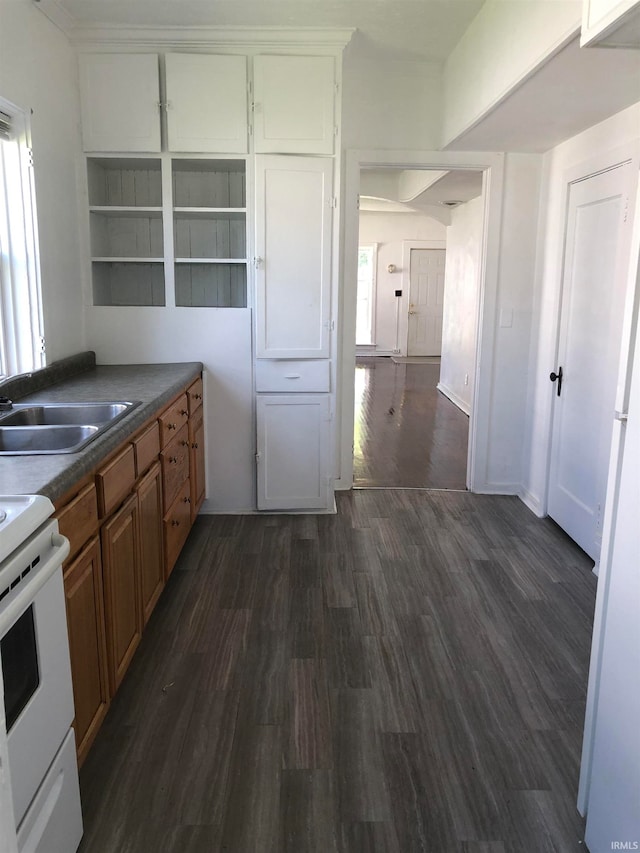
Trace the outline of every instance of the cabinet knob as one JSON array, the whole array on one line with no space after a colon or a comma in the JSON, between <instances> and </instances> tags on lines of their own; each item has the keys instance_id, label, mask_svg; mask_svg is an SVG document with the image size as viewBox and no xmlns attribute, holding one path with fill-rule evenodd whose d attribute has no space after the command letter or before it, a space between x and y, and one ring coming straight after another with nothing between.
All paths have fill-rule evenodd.
<instances>
[{"instance_id":1,"label":"cabinet knob","mask_svg":"<svg viewBox=\"0 0 640 853\"><path fill-rule=\"evenodd\" d=\"M185 416L189 415L188 414L188 410L182 409L180 411L180 415Z\"/></svg>"},{"instance_id":2,"label":"cabinet knob","mask_svg":"<svg viewBox=\"0 0 640 853\"><path fill-rule=\"evenodd\" d=\"M191 445L192 449L198 449L198 444L199 443L195 442Z\"/></svg>"},{"instance_id":3,"label":"cabinet knob","mask_svg":"<svg viewBox=\"0 0 640 853\"><path fill-rule=\"evenodd\" d=\"M190 497L186 497L182 500L184 500L184 503L190 504Z\"/></svg>"},{"instance_id":4,"label":"cabinet knob","mask_svg":"<svg viewBox=\"0 0 640 853\"><path fill-rule=\"evenodd\" d=\"M178 457L174 456L173 456L169 458L169 462L172 464L177 464L178 460Z\"/></svg>"},{"instance_id":5,"label":"cabinet knob","mask_svg":"<svg viewBox=\"0 0 640 853\"><path fill-rule=\"evenodd\" d=\"M194 399L199 400L203 399L202 398L202 395L197 393L194 395Z\"/></svg>"},{"instance_id":6,"label":"cabinet knob","mask_svg":"<svg viewBox=\"0 0 640 853\"><path fill-rule=\"evenodd\" d=\"M170 423L167 425L167 429L170 430L175 430L177 427L178 426L174 423Z\"/></svg>"},{"instance_id":7,"label":"cabinet knob","mask_svg":"<svg viewBox=\"0 0 640 853\"><path fill-rule=\"evenodd\" d=\"M171 524L174 527L176 527L180 525L180 523L178 520L172 519Z\"/></svg>"},{"instance_id":8,"label":"cabinet knob","mask_svg":"<svg viewBox=\"0 0 640 853\"><path fill-rule=\"evenodd\" d=\"M181 446L186 447L190 446L189 445L189 443L187 440L183 440L181 443Z\"/></svg>"}]
</instances>

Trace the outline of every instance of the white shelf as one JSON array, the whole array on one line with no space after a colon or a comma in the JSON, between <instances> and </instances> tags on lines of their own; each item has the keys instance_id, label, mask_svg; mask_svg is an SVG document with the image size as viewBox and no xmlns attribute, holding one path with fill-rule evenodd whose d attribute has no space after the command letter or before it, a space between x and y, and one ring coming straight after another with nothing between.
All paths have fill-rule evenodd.
<instances>
[{"instance_id":1,"label":"white shelf","mask_svg":"<svg viewBox=\"0 0 640 853\"><path fill-rule=\"evenodd\" d=\"M246 217L246 208L230 208L186 207L175 207L173 210L175 217L182 218L210 218L242 220Z\"/></svg>"},{"instance_id":2,"label":"white shelf","mask_svg":"<svg viewBox=\"0 0 640 853\"><path fill-rule=\"evenodd\" d=\"M91 260L94 263L151 263L164 264L164 257L139 257L117 256L100 256L98 257L92 257Z\"/></svg>"},{"instance_id":3,"label":"white shelf","mask_svg":"<svg viewBox=\"0 0 640 853\"><path fill-rule=\"evenodd\" d=\"M162 207L117 206L90 206L89 210L91 214L102 216L118 218L161 218L162 214Z\"/></svg>"},{"instance_id":4,"label":"white shelf","mask_svg":"<svg viewBox=\"0 0 640 853\"><path fill-rule=\"evenodd\" d=\"M195 257L191 258L175 258L175 264L236 264L245 265L249 262L244 258L204 258Z\"/></svg>"}]
</instances>

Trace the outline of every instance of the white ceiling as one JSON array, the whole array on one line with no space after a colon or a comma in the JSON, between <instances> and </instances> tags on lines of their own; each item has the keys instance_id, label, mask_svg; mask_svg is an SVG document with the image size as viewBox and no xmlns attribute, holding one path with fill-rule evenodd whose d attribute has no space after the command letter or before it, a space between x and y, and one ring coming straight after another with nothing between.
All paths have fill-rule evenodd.
<instances>
[{"instance_id":1,"label":"white ceiling","mask_svg":"<svg viewBox=\"0 0 640 853\"><path fill-rule=\"evenodd\" d=\"M360 52L390 58L442 61L447 57L483 4L484 0L55 0L79 25L110 24L161 26L209 26L357 28L354 45Z\"/></svg>"},{"instance_id":2,"label":"white ceiling","mask_svg":"<svg viewBox=\"0 0 640 853\"><path fill-rule=\"evenodd\" d=\"M421 213L433 217L446 224L450 224L450 209L458 203L464 203L478 197L482 192L483 175L481 171L471 170L454 170L446 172L429 170L366 169L361 171L361 181L360 210L370 212L393 213ZM402 188L411 183L417 190L410 199L406 199Z\"/></svg>"}]
</instances>

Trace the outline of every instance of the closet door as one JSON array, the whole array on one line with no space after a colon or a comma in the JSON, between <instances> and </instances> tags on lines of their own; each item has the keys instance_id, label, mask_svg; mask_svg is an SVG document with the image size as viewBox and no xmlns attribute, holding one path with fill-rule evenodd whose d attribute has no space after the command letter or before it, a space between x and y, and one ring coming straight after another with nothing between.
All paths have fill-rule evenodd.
<instances>
[{"instance_id":1,"label":"closet door","mask_svg":"<svg viewBox=\"0 0 640 853\"><path fill-rule=\"evenodd\" d=\"M85 151L156 152L161 151L161 134L158 56L154 54L81 54L79 58L80 87L83 146Z\"/></svg>"},{"instance_id":2,"label":"closet door","mask_svg":"<svg viewBox=\"0 0 640 853\"><path fill-rule=\"evenodd\" d=\"M257 156L256 161L256 340L257 358L325 358L329 356L332 212L333 206L332 183L333 161L328 158Z\"/></svg>"},{"instance_id":3,"label":"closet door","mask_svg":"<svg viewBox=\"0 0 640 853\"><path fill-rule=\"evenodd\" d=\"M254 144L256 153L271 153L332 154L334 150L335 132L334 104L335 100L335 62L332 56L301 56L261 55L254 58Z\"/></svg>"},{"instance_id":4,"label":"closet door","mask_svg":"<svg viewBox=\"0 0 640 853\"><path fill-rule=\"evenodd\" d=\"M218 55L169 53L165 56L168 147L170 151L180 152L227 153L247 153L247 88L246 57L233 55Z\"/></svg>"}]
</instances>

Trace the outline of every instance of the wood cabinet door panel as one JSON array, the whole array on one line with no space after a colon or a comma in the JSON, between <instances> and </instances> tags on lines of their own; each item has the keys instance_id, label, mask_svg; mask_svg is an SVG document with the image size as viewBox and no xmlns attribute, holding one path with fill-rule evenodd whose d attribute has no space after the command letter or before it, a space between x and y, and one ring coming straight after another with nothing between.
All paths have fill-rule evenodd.
<instances>
[{"instance_id":1,"label":"wood cabinet door panel","mask_svg":"<svg viewBox=\"0 0 640 853\"><path fill-rule=\"evenodd\" d=\"M160 425L161 447L164 448L175 438L179 430L187 423L189 412L187 394L185 393L180 396L177 400L160 415L159 420Z\"/></svg>"},{"instance_id":2,"label":"wood cabinet door panel","mask_svg":"<svg viewBox=\"0 0 640 853\"><path fill-rule=\"evenodd\" d=\"M139 552L138 509L137 495L133 495L102 528L102 545L107 644L109 665L110 688L113 695L120 684L140 640L141 624L138 576Z\"/></svg>"},{"instance_id":3,"label":"wood cabinet door panel","mask_svg":"<svg viewBox=\"0 0 640 853\"><path fill-rule=\"evenodd\" d=\"M188 535L191 525L191 511L190 484L187 479L178 496L166 514L164 520L164 531L166 574L167 579L172 570Z\"/></svg>"},{"instance_id":4,"label":"wood cabinet door panel","mask_svg":"<svg viewBox=\"0 0 640 853\"><path fill-rule=\"evenodd\" d=\"M162 467L164 503L168 508L174 501L182 485L189 476L189 426L185 424L172 442L163 449L160 456Z\"/></svg>"},{"instance_id":5,"label":"wood cabinet door panel","mask_svg":"<svg viewBox=\"0 0 640 853\"><path fill-rule=\"evenodd\" d=\"M137 486L140 540L140 584L143 626L147 622L164 586L162 487L161 468L157 462Z\"/></svg>"},{"instance_id":6,"label":"wood cabinet door panel","mask_svg":"<svg viewBox=\"0 0 640 853\"><path fill-rule=\"evenodd\" d=\"M258 358L295 359L325 358L329 357L331 289L332 184L333 162L326 158L258 156L256 160L256 253L260 260L256 268L256 353Z\"/></svg>"},{"instance_id":7,"label":"wood cabinet door panel","mask_svg":"<svg viewBox=\"0 0 640 853\"><path fill-rule=\"evenodd\" d=\"M141 435L134 439L133 443L135 455L136 471L136 476L140 478L144 473L157 458L160 451L160 438L159 423L156 421Z\"/></svg>"},{"instance_id":8,"label":"wood cabinet door panel","mask_svg":"<svg viewBox=\"0 0 640 853\"><path fill-rule=\"evenodd\" d=\"M75 730L79 765L83 761L108 710L110 699L107 672L107 656L105 636L103 591L99 541L96 536L87 545L77 559L65 569L64 581L75 712L74 726Z\"/></svg>"},{"instance_id":9,"label":"wood cabinet door panel","mask_svg":"<svg viewBox=\"0 0 640 853\"><path fill-rule=\"evenodd\" d=\"M132 490L135 480L135 459L133 445L128 445L110 462L97 472L96 479L100 516L104 518L112 512Z\"/></svg>"},{"instance_id":10,"label":"wood cabinet door panel","mask_svg":"<svg viewBox=\"0 0 640 853\"><path fill-rule=\"evenodd\" d=\"M190 54L169 53L165 57L166 77L168 145L169 151L219 153L247 153L247 84L246 57L237 55Z\"/></svg>"},{"instance_id":11,"label":"wood cabinet door panel","mask_svg":"<svg viewBox=\"0 0 640 853\"><path fill-rule=\"evenodd\" d=\"M154 54L100 54L80 54L79 64L83 146L85 151L156 152L161 151L161 135L158 56Z\"/></svg>"},{"instance_id":12,"label":"wood cabinet door panel","mask_svg":"<svg viewBox=\"0 0 640 853\"><path fill-rule=\"evenodd\" d=\"M70 545L69 561L74 557L91 537L96 533L98 526L98 516L97 497L95 484L91 483L81 490L78 495L57 513L58 524L60 533L69 539Z\"/></svg>"},{"instance_id":13,"label":"wood cabinet door panel","mask_svg":"<svg viewBox=\"0 0 640 853\"><path fill-rule=\"evenodd\" d=\"M190 463L191 507L191 523L193 523L205 496L205 437L202 408L200 409L189 423Z\"/></svg>"},{"instance_id":14,"label":"wood cabinet door panel","mask_svg":"<svg viewBox=\"0 0 640 853\"><path fill-rule=\"evenodd\" d=\"M334 150L335 134L334 104L335 98L335 63L332 56L305 56L259 55L254 58L254 81L255 95L254 118L254 139L255 151L259 153L331 154Z\"/></svg>"}]
</instances>

